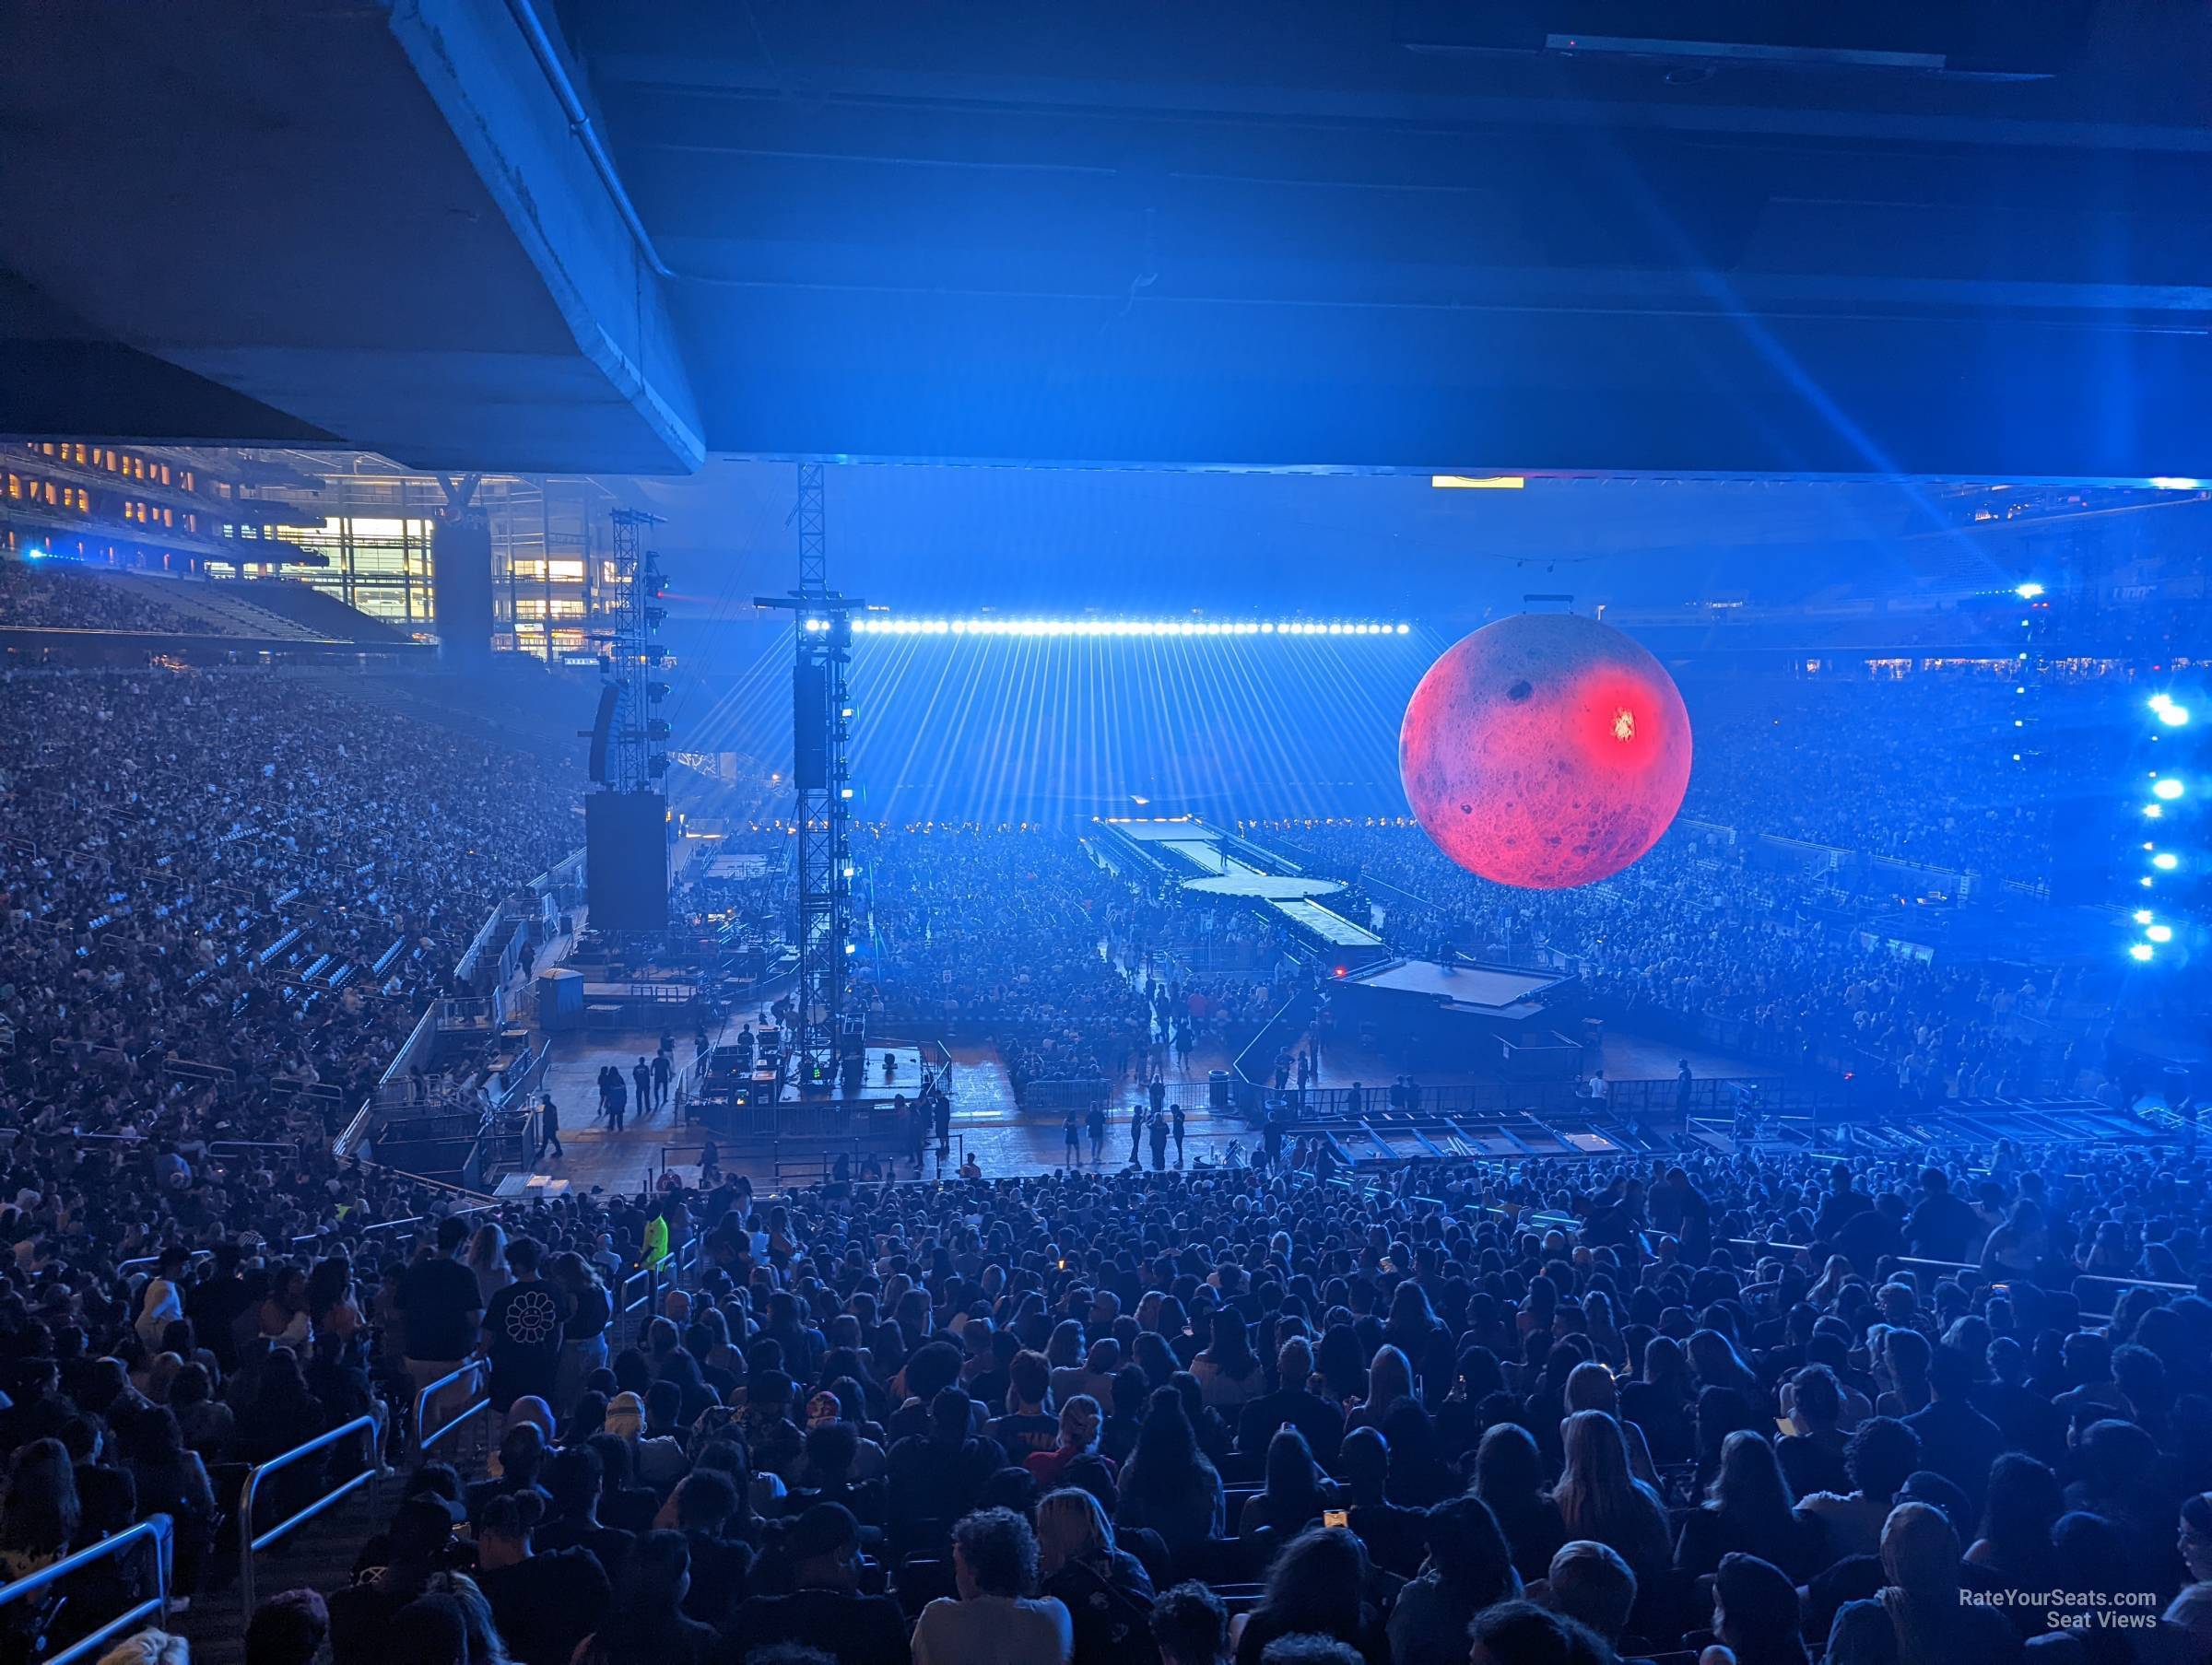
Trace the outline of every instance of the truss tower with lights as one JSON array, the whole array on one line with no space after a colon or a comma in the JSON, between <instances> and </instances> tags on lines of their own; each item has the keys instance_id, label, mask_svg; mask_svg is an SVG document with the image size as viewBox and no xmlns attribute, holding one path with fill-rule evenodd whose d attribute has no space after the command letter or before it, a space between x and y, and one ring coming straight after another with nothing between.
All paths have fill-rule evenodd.
<instances>
[{"instance_id":1,"label":"truss tower with lights","mask_svg":"<svg viewBox=\"0 0 2212 1665\"><path fill-rule=\"evenodd\" d=\"M861 1059L865 1044L859 1026L847 1021L844 996L852 936L850 915L851 886L849 738L853 713L849 679L853 610L863 604L827 588L823 464L801 463L795 513L799 545L799 584L790 596L756 598L756 605L793 610L797 627L794 686L794 783L795 797L797 987L794 1061L795 1080L801 1094L828 1093Z\"/></svg>"}]
</instances>

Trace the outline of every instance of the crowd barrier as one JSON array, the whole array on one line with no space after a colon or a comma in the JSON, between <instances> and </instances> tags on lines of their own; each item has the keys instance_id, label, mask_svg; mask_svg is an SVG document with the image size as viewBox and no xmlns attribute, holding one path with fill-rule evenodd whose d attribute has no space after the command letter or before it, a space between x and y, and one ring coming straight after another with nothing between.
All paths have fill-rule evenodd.
<instances>
[{"instance_id":1,"label":"crowd barrier","mask_svg":"<svg viewBox=\"0 0 2212 1665\"><path fill-rule=\"evenodd\" d=\"M696 1278L701 1240L694 1235L659 1264L639 1266L618 1282L614 1294L614 1310L608 1336L610 1350L638 1344L657 1311L664 1292L685 1286Z\"/></svg>"}]
</instances>

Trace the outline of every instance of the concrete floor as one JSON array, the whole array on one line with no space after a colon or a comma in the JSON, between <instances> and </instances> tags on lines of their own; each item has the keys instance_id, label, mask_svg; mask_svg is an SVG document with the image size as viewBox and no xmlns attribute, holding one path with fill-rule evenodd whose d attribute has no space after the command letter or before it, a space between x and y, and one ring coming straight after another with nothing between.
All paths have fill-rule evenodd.
<instances>
[{"instance_id":1,"label":"concrete floor","mask_svg":"<svg viewBox=\"0 0 2212 1665\"><path fill-rule=\"evenodd\" d=\"M597 1073L610 1061L628 1072L641 1055L652 1060L659 1036L641 1032L571 1038L559 1044L544 1080L559 1110L563 1153L538 1165L535 1174L579 1190L637 1190L654 1184L664 1168L695 1178L703 1135L679 1123L672 1108L641 1116L631 1110L623 1131L616 1134L598 1116ZM972 1046L953 1049L953 1166L972 1152L988 1176L1044 1171L1060 1165L1065 1150L1060 1116L1022 1117L995 1048ZM1185 1160L1195 1160L1203 1152L1218 1162L1232 1140L1250 1150L1254 1139L1238 1117L1217 1122L1204 1108L1202 1082L1172 1096L1185 1106ZM1127 1160L1133 1087L1109 1100L1110 1129L1104 1150L1107 1167ZM768 1160L736 1160L724 1140L722 1166L727 1172L745 1172L758 1187L776 1178ZM688 1061L690 1043L679 1041L678 1057ZM933 1150L924 1171L934 1175L936 1164ZM900 1162L901 1176L912 1176L912 1164Z\"/></svg>"},{"instance_id":2,"label":"concrete floor","mask_svg":"<svg viewBox=\"0 0 2212 1665\"><path fill-rule=\"evenodd\" d=\"M624 1132L616 1133L598 1119L596 1073L609 1061L629 1071L641 1055L650 1061L660 1043L657 1031L571 1037L559 1043L544 1079L559 1109L563 1155L542 1163L537 1178L583 1190L638 1190L651 1187L666 1169L695 1179L703 1134L678 1122L673 1107L641 1116L633 1106ZM1061 1115L1022 1116L995 1047L954 1048L951 1167L971 1152L989 1176L1045 1171L1061 1165L1065 1151ZM1250 1152L1255 1137L1238 1116L1215 1119L1205 1107L1207 1073L1233 1066L1231 1049L1217 1042L1195 1048L1186 1070L1178 1060L1171 1070L1170 1102L1182 1105L1186 1119L1185 1161L1221 1160L1232 1141ZM1699 1077L1760 1073L1744 1061L1609 1031L1603 1045L1606 1073L1613 1081L1673 1078L1677 1060L1686 1055ZM1322 1054L1318 1085L1386 1085L1403 1071L1387 1060L1341 1041ZM1133 1080L1109 1095L1104 1165L1112 1168L1128 1162L1131 1111L1142 1095ZM723 1169L746 1173L757 1186L772 1186L779 1178L772 1159L742 1160L724 1150ZM902 1050L898 1072L917 1077L893 1085L918 1085L919 1061ZM714 1039L719 1044L757 1014L735 1015ZM880 1050L870 1054L871 1087L880 1080ZM691 1061L688 1036L678 1040L678 1063ZM933 1149L923 1172L935 1175L938 1163ZM1426 1085L1445 1085L1448 1078L1422 1075ZM794 1152L792 1157L813 1161L820 1152ZM913 1174L911 1163L900 1163L901 1176Z\"/></svg>"}]
</instances>

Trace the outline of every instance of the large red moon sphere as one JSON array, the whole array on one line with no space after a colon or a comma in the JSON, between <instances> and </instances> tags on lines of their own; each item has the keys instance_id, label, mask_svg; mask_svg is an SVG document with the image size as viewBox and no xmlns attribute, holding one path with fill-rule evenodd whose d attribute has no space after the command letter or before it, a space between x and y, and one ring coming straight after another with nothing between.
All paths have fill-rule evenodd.
<instances>
[{"instance_id":1,"label":"large red moon sphere","mask_svg":"<svg viewBox=\"0 0 2212 1665\"><path fill-rule=\"evenodd\" d=\"M1436 845L1456 863L1494 882L1526 888L1562 889L1600 880L1628 867L1658 841L1681 805L1691 768L1691 733L1684 702L1666 670L1632 639L1588 618L1563 615L1524 615L1493 622L1459 641L1430 667L1410 698L1399 737L1402 779L1411 808Z\"/></svg>"}]
</instances>

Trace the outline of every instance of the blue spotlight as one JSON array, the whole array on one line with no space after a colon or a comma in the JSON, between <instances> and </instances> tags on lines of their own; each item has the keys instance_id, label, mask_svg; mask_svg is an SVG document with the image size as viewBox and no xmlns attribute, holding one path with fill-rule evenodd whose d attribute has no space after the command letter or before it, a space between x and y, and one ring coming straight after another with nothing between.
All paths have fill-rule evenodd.
<instances>
[{"instance_id":1,"label":"blue spotlight","mask_svg":"<svg viewBox=\"0 0 2212 1665\"><path fill-rule=\"evenodd\" d=\"M2172 928L2167 925L2154 924L2147 928L2145 934L2152 944L2166 944L2171 941L2173 933Z\"/></svg>"},{"instance_id":2,"label":"blue spotlight","mask_svg":"<svg viewBox=\"0 0 2212 1665\"><path fill-rule=\"evenodd\" d=\"M2148 943L2138 943L2131 945L2128 951L2132 958L2139 962L2147 962L2153 957L2154 948Z\"/></svg>"},{"instance_id":3,"label":"blue spotlight","mask_svg":"<svg viewBox=\"0 0 2212 1665\"><path fill-rule=\"evenodd\" d=\"M2179 798L2183 794L2184 785L2179 779L2168 778L2158 780L2152 788L2154 796L2161 800L2171 801Z\"/></svg>"},{"instance_id":4,"label":"blue spotlight","mask_svg":"<svg viewBox=\"0 0 2212 1665\"><path fill-rule=\"evenodd\" d=\"M2030 581L2018 585L2014 593L2023 600L2033 600L2040 597L2045 593L2045 587L2038 582Z\"/></svg>"},{"instance_id":5,"label":"blue spotlight","mask_svg":"<svg viewBox=\"0 0 2212 1665\"><path fill-rule=\"evenodd\" d=\"M2159 852L2152 857L2151 865L2161 872L2173 872L2178 866L2178 857L2170 852Z\"/></svg>"}]
</instances>

